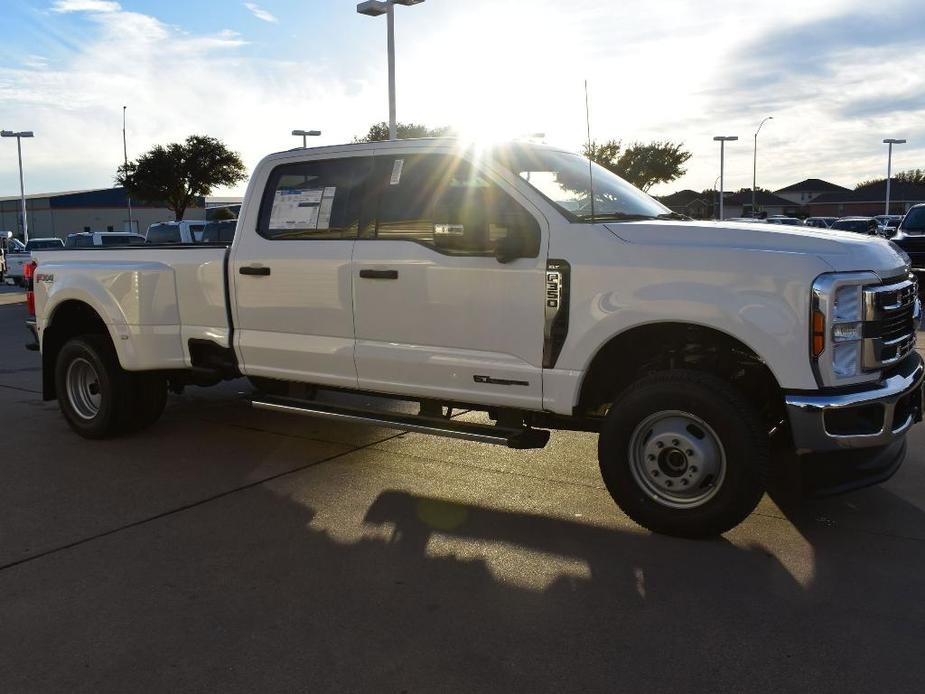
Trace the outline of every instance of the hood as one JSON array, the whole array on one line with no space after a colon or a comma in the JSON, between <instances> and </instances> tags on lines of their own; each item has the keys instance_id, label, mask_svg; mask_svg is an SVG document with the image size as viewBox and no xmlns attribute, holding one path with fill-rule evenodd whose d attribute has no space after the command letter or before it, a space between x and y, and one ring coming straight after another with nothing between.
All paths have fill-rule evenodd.
<instances>
[{"instance_id":1,"label":"hood","mask_svg":"<svg viewBox=\"0 0 925 694\"><path fill-rule=\"evenodd\" d=\"M811 255L817 256L837 271L873 271L884 277L900 273L909 261L898 248L885 239L849 232L783 225L694 221L653 221L641 222L609 223L605 225L611 233L629 243L638 244L691 246L700 248L709 247Z\"/></svg>"}]
</instances>

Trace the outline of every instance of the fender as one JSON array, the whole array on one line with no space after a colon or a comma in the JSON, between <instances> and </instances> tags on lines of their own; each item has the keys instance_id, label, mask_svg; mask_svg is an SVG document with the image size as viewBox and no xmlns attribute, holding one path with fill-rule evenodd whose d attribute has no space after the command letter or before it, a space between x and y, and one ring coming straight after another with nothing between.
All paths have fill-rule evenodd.
<instances>
[{"instance_id":1,"label":"fender","mask_svg":"<svg viewBox=\"0 0 925 694\"><path fill-rule=\"evenodd\" d=\"M41 338L42 332L53 323L55 310L66 301L79 301L91 307L106 325L122 367L130 371L182 368L187 365L181 340L176 284L172 267L156 262L131 262L114 265L89 261L58 263L53 261L41 264L44 280L36 285L37 329Z\"/></svg>"}]
</instances>

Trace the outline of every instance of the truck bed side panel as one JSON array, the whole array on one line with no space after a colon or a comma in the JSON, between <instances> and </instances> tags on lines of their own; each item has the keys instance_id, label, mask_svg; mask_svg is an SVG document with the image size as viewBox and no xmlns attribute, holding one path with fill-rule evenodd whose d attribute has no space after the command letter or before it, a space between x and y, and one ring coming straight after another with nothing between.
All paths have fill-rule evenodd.
<instances>
[{"instance_id":1,"label":"truck bed side panel","mask_svg":"<svg viewBox=\"0 0 925 694\"><path fill-rule=\"evenodd\" d=\"M89 304L100 316L107 326L123 367L128 370L176 369L191 366L188 341L193 338L212 340L224 347L231 346L224 287L224 248L200 248L188 246L168 249L127 249L36 252L40 276L45 279L36 283L37 326L40 336L46 325L53 324L55 312L64 302L74 300Z\"/></svg>"}]
</instances>

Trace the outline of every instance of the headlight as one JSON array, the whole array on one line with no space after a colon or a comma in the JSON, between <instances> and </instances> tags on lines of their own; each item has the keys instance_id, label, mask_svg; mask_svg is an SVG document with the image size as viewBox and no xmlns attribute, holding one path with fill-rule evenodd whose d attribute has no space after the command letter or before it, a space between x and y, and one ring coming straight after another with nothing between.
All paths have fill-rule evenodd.
<instances>
[{"instance_id":1,"label":"headlight","mask_svg":"<svg viewBox=\"0 0 925 694\"><path fill-rule=\"evenodd\" d=\"M811 345L810 351L817 376L823 386L848 385L876 380L880 375L880 369L864 370L864 330L866 315L864 287L880 284L880 279L875 273L834 273L821 276L813 285L813 303Z\"/></svg>"}]
</instances>

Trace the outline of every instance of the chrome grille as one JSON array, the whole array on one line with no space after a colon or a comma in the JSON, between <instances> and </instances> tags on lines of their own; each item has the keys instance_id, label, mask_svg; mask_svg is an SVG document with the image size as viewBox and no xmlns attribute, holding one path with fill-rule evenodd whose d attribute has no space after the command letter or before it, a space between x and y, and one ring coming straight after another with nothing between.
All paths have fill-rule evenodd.
<instances>
[{"instance_id":1,"label":"chrome grille","mask_svg":"<svg viewBox=\"0 0 925 694\"><path fill-rule=\"evenodd\" d=\"M865 319L862 362L864 370L875 370L897 363L915 349L916 341L916 325L919 318L918 290L916 278L910 274L908 279L889 285L865 288L864 293Z\"/></svg>"}]
</instances>

